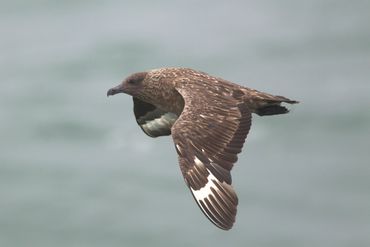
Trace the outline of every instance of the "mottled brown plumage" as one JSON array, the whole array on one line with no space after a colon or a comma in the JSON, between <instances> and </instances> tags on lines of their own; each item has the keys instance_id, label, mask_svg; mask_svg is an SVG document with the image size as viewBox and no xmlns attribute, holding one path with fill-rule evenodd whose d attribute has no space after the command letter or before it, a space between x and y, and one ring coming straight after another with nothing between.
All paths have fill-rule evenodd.
<instances>
[{"instance_id":1,"label":"mottled brown plumage","mask_svg":"<svg viewBox=\"0 0 370 247\"><path fill-rule=\"evenodd\" d=\"M130 76L119 85L109 90L107 96L122 92L133 96L134 104L134 113L138 124L146 134L152 137L164 136L171 134L179 157L180 168L186 183L190 189L196 202L208 219L221 229L227 230L231 228L235 220L237 210L238 198L231 185L232 180L230 172L237 159L237 154L240 153L251 125L251 114L255 113L262 116L287 113L288 111L281 103L288 103L293 104L299 102L280 96L276 96L241 86L205 73L185 68L163 68L134 74Z\"/></svg>"}]
</instances>

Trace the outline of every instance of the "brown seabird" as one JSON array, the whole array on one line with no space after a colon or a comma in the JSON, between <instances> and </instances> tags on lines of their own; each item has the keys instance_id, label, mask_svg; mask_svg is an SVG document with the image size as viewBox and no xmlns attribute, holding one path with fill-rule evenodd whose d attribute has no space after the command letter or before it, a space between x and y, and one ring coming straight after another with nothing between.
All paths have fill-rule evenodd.
<instances>
[{"instance_id":1,"label":"brown seabird","mask_svg":"<svg viewBox=\"0 0 370 247\"><path fill-rule=\"evenodd\" d=\"M118 93L125 93L133 97L135 118L141 128L148 136L153 137L172 135L179 160L180 168L186 183L199 207L211 222L223 230L229 230L233 225L237 211L238 198L231 184L232 182L230 171L237 160L237 154L240 153L251 125L251 113L262 116L288 113L288 109L280 104L285 103L293 104L299 102L280 96L276 96L238 85L223 79L212 76L206 73L187 68L162 68L133 74L116 87L109 89L107 96L114 95Z\"/></svg>"}]
</instances>

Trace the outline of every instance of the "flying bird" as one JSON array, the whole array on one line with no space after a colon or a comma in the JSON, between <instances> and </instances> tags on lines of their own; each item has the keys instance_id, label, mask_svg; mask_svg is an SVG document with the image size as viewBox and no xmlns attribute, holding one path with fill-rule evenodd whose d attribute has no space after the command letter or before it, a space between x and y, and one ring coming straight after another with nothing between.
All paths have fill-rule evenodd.
<instances>
[{"instance_id":1,"label":"flying bird","mask_svg":"<svg viewBox=\"0 0 370 247\"><path fill-rule=\"evenodd\" d=\"M242 148L250 128L252 113L262 116L268 115L285 114L289 110L282 103L294 104L299 102L282 96L276 96L239 85L206 73L187 68L162 68L143 72L135 73L125 79L121 84L108 90L107 96L123 93L133 96L134 112L137 123L148 136L153 137L172 135L175 148L177 152L180 168L185 181L199 207L209 220L218 227L224 230L231 229L235 221L237 210L238 198L232 186L232 180L230 172Z\"/></svg>"}]
</instances>

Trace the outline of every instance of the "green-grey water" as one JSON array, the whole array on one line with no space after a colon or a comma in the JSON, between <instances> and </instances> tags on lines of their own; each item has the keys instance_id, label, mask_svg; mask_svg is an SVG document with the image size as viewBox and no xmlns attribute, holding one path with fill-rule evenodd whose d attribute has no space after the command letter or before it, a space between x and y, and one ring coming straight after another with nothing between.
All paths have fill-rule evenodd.
<instances>
[{"instance_id":1,"label":"green-grey water","mask_svg":"<svg viewBox=\"0 0 370 247\"><path fill-rule=\"evenodd\" d=\"M230 246L370 246L370 14L370 3L366 1L318 1L267 0L261 1L67 1L59 2L30 0L0 2L0 246ZM165 66L192 67L256 89L289 97L301 101L288 115L261 118L256 116L244 150L233 170L233 182L240 199L236 225L231 231L223 232L212 225L200 212L181 176L171 137L149 139L135 123L130 97L121 95L106 99L106 91L131 73Z\"/></svg>"}]
</instances>

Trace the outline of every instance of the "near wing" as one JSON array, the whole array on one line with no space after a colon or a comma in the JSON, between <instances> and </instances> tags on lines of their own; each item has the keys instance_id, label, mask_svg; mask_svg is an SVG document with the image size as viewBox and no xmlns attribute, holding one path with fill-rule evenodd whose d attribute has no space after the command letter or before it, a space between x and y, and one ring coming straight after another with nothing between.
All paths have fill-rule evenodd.
<instances>
[{"instance_id":1,"label":"near wing","mask_svg":"<svg viewBox=\"0 0 370 247\"><path fill-rule=\"evenodd\" d=\"M179 158L180 167L186 182L199 206L208 219L218 227L225 230L230 229L235 221L237 209L238 199L231 184L231 178L230 171L233 165L237 160L237 154L240 153L251 124L251 113L244 103L233 96L242 93L237 90L229 92L209 91L202 87L192 83L191 88L179 86L177 89L184 99L185 105L183 112L172 128L172 135Z\"/></svg>"}]
</instances>

